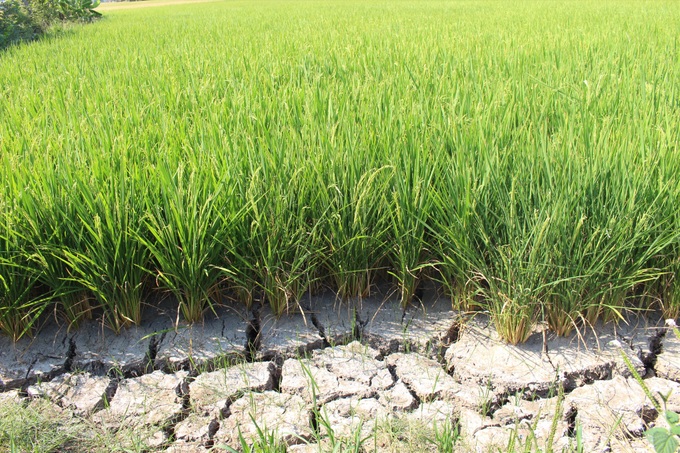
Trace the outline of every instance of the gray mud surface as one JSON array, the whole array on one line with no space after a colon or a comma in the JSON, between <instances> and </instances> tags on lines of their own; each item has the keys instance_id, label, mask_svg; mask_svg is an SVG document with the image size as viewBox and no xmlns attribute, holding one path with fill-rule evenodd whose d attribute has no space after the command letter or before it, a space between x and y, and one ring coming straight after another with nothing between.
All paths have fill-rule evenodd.
<instances>
[{"instance_id":1,"label":"gray mud surface","mask_svg":"<svg viewBox=\"0 0 680 453\"><path fill-rule=\"evenodd\" d=\"M644 431L657 423L659 415L622 359L625 354L653 392L670 393L668 409L680 411L680 343L657 315L629 319L627 323L599 325L563 339L539 330L523 345L511 346L501 341L485 314L471 316L451 311L448 300L436 297L404 311L394 302L373 298L341 304L332 297L314 297L301 306L301 311L276 319L267 308L257 307L252 311L225 309L201 324L176 327L174 314L160 310L148 314L145 322L116 336L94 321L71 333L59 325L47 326L36 339L23 339L16 344L0 338L0 399L30 400L43 397L81 417L88 417L110 430L124 424L146 430L156 451L207 451L220 444L237 447L239 434L253 440L261 427L272 432L293 451L324 451L316 442L327 437L330 425L335 436L368 435L382 422L416 422L428 425L457 427L468 451L488 451L496 446L503 451L512 436L531 442L538 449L568 450L575 445L576 426L580 427L585 452L654 451L642 436Z\"/></svg>"}]
</instances>

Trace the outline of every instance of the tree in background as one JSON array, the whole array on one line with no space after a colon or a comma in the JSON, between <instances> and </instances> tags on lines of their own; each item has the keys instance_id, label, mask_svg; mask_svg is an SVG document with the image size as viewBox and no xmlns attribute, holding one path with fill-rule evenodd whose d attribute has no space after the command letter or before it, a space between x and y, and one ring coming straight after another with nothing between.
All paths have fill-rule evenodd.
<instances>
[{"instance_id":1,"label":"tree in background","mask_svg":"<svg viewBox=\"0 0 680 453\"><path fill-rule=\"evenodd\" d=\"M61 22L91 22L102 15L94 9L100 4L100 0L8 0L0 1L0 50L18 42L34 40L41 36L54 24Z\"/></svg>"}]
</instances>

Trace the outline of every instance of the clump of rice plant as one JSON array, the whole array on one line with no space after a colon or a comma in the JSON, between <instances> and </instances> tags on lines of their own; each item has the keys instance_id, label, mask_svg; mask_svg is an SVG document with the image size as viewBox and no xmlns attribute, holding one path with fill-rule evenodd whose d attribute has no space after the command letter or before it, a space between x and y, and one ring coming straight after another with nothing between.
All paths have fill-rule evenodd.
<instances>
[{"instance_id":1,"label":"clump of rice plant","mask_svg":"<svg viewBox=\"0 0 680 453\"><path fill-rule=\"evenodd\" d=\"M0 330L15 341L26 335L32 335L36 321L46 307L44 299L35 297L33 292L38 279L37 274L21 257L11 251L3 250L0 259ZM7 239L0 239L3 243Z\"/></svg>"},{"instance_id":2,"label":"clump of rice plant","mask_svg":"<svg viewBox=\"0 0 680 453\"><path fill-rule=\"evenodd\" d=\"M46 287L48 295L52 302L57 304L58 310L68 323L69 328L75 328L84 320L91 319L93 315L92 296L86 288L74 280L72 269L68 266L64 252L68 250L79 250L85 247L82 243L85 230L84 225L71 229L73 219L77 214L69 188L73 187L70 175L65 172L51 175L46 172L43 179L33 179L32 184L22 199L20 212L23 216L23 229L28 245L25 251L34 267L41 283Z\"/></svg>"},{"instance_id":3,"label":"clump of rice plant","mask_svg":"<svg viewBox=\"0 0 680 453\"><path fill-rule=\"evenodd\" d=\"M383 167L367 172L353 172L347 168L345 174L339 174L343 179L327 187L326 192L328 208L323 225L323 233L328 249L328 254L324 262L333 287L342 301L351 298L363 298L369 296L374 278L385 256L384 247L388 227L385 209L387 185L389 168Z\"/></svg>"},{"instance_id":4,"label":"clump of rice plant","mask_svg":"<svg viewBox=\"0 0 680 453\"><path fill-rule=\"evenodd\" d=\"M59 251L72 274L72 280L93 294L98 307L102 309L105 323L116 332L127 326L140 323L142 314L142 291L150 252L139 239L143 233L144 185L128 175L124 164L118 161L119 169L114 167L112 176L99 181L99 186L80 179L75 180L72 188L76 215L68 219L67 228L72 231L82 230L82 237L77 243L77 248L66 247ZM63 246L57 243L55 247Z\"/></svg>"},{"instance_id":5,"label":"clump of rice plant","mask_svg":"<svg viewBox=\"0 0 680 453\"><path fill-rule=\"evenodd\" d=\"M37 291L39 272L27 255L29 245L26 239L22 234L23 229L17 201L12 197L7 189L11 187L16 188L15 184L9 184L4 189L3 196L0 200L0 331L9 336L15 341L19 340L23 335L31 335L39 317L49 304L45 297ZM15 183L17 180L9 180Z\"/></svg>"},{"instance_id":6,"label":"clump of rice plant","mask_svg":"<svg viewBox=\"0 0 680 453\"><path fill-rule=\"evenodd\" d=\"M153 258L150 272L160 286L172 292L178 301L180 311L187 322L202 321L205 310L212 307L211 297L224 277L220 267L224 252L221 240L231 233L228 222L223 221L234 211L229 210L230 206L221 204L223 198L234 197L228 180L214 180L198 176L197 170L187 170L183 167L173 170L162 164L156 173L154 196L147 198L145 223L146 229L140 237L140 242L147 247Z\"/></svg>"},{"instance_id":7,"label":"clump of rice plant","mask_svg":"<svg viewBox=\"0 0 680 453\"><path fill-rule=\"evenodd\" d=\"M305 191L305 181L299 172L292 174L290 180L282 181L275 174L271 180L266 173L255 172L252 176L251 182L245 195L246 201L243 217L235 223L232 234L225 239L228 266L226 270L231 281L250 300L250 291L257 291L277 316L294 308L316 275L316 269L320 255L317 251L319 244L318 225L306 221L310 206L307 196L314 194Z\"/></svg>"},{"instance_id":8,"label":"clump of rice plant","mask_svg":"<svg viewBox=\"0 0 680 453\"><path fill-rule=\"evenodd\" d=\"M430 222L430 217L433 206L432 182L437 164L431 161L409 159L405 156L401 156L402 161L398 163L393 180L393 189L391 203L389 211L391 231L389 242L391 244L389 256L390 272L394 277L399 289L402 307L408 305L414 297L423 275L423 270L431 265L429 258L428 245L428 231L427 226Z\"/></svg>"}]
</instances>

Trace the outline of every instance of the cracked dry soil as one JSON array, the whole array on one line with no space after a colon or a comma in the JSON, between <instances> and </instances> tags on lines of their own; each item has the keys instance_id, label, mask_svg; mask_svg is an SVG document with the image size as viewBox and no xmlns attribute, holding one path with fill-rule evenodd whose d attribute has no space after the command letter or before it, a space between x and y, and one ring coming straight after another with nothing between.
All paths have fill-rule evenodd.
<instances>
[{"instance_id":1,"label":"cracked dry soil","mask_svg":"<svg viewBox=\"0 0 680 453\"><path fill-rule=\"evenodd\" d=\"M654 316L630 319L627 325L602 325L565 339L537 332L522 346L510 346L500 341L490 322L481 315L465 320L442 300L404 310L376 298L338 307L332 298L311 299L299 312L277 319L263 306L246 313L225 309L217 318L200 325L173 328L174 313L154 312L144 324L114 336L94 323L71 334L59 326L48 326L38 338L0 346L0 399L33 400L41 397L78 417L87 417L106 429L116 430L123 424L147 433L151 451L196 452L227 444L237 448L239 432L248 439L257 439L258 428L266 428L289 446L289 451L321 451L330 426L335 436L348 437L359 430L365 438L382 423L393 422L456 427L462 436L461 451L504 450L513 434L543 449L549 444L555 452L575 446L576 427L580 426L585 452L624 452L653 451L642 435L660 416L624 363L622 352L627 355L652 392L670 393L667 409L680 411L680 343ZM364 450L381 450L381 445L373 443Z\"/></svg>"}]
</instances>

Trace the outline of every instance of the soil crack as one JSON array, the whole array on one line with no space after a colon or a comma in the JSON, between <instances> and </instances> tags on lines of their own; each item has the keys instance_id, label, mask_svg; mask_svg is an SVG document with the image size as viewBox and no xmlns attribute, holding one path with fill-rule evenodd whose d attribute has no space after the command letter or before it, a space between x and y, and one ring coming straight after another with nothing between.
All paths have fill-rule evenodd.
<instances>
[{"instance_id":1,"label":"soil crack","mask_svg":"<svg viewBox=\"0 0 680 453\"><path fill-rule=\"evenodd\" d=\"M362 320L358 309L355 306L354 311L354 316L351 336L353 340L357 341L362 342L364 335L365 328L369 320Z\"/></svg>"},{"instance_id":2,"label":"soil crack","mask_svg":"<svg viewBox=\"0 0 680 453\"><path fill-rule=\"evenodd\" d=\"M246 328L246 336L247 338L245 346L245 360L248 362L254 362L261 347L261 304L256 304L252 310L252 317L248 322Z\"/></svg>"},{"instance_id":3,"label":"soil crack","mask_svg":"<svg viewBox=\"0 0 680 453\"><path fill-rule=\"evenodd\" d=\"M68 350L66 356L63 366L63 370L67 373L72 371L73 365L76 355L76 345L74 337L69 338L69 343Z\"/></svg>"},{"instance_id":4,"label":"soil crack","mask_svg":"<svg viewBox=\"0 0 680 453\"><path fill-rule=\"evenodd\" d=\"M654 333L648 338L648 344L649 352L647 353L641 350L638 351L638 356L646 368L648 373L650 372L656 373L656 364L658 356L662 352L663 346L663 339L665 338L667 330L663 329L655 329Z\"/></svg>"},{"instance_id":5,"label":"soil crack","mask_svg":"<svg viewBox=\"0 0 680 453\"><path fill-rule=\"evenodd\" d=\"M326 335L324 326L320 322L314 311L311 311L311 319L313 326L317 329L318 333L321 338L323 342L323 348L330 347L331 345Z\"/></svg>"},{"instance_id":6,"label":"soil crack","mask_svg":"<svg viewBox=\"0 0 680 453\"><path fill-rule=\"evenodd\" d=\"M191 408L189 384L191 377L187 375L174 390L181 403L181 410L176 414L168 419L162 427L162 430L165 436L165 442L161 445L164 447L169 447L176 439L176 434L175 432L177 425L187 418L191 412Z\"/></svg>"},{"instance_id":7,"label":"soil crack","mask_svg":"<svg viewBox=\"0 0 680 453\"><path fill-rule=\"evenodd\" d=\"M167 332L163 332L160 336L155 335L151 337L148 348L146 354L146 363L144 371L144 375L154 371L155 366L155 362L157 357L160 345L165 338Z\"/></svg>"}]
</instances>

